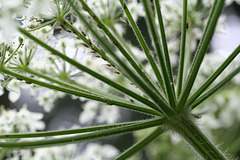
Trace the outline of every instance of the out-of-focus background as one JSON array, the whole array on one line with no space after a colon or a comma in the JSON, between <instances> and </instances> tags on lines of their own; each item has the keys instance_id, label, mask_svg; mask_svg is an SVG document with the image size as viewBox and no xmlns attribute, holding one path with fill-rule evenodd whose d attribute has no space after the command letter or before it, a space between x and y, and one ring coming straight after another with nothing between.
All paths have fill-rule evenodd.
<instances>
[{"instance_id":1,"label":"out-of-focus background","mask_svg":"<svg viewBox=\"0 0 240 160\"><path fill-rule=\"evenodd\" d=\"M228 153L236 156L233 158L240 158L240 103L239 99L240 95L240 86L227 86L220 91L217 97L218 99L213 98L209 100L209 102L204 103L202 108L206 105L210 105L216 101L222 104L221 109L224 110L231 105L238 108L239 117L230 121L231 115L235 113L228 112L229 116L221 114L219 113L223 111L211 110L211 113L216 116L212 118L208 114L206 119L203 114L202 118L203 120L203 126L210 121L208 134L212 136L214 141L220 145L218 146ZM46 126L44 130L57 130L63 128L70 128L75 126L75 125L83 127L98 124L94 121L86 124L79 124L79 114L84 111L81 106L82 102L78 100L75 100L68 96L59 99L54 102L54 108L49 112L45 112L43 108L39 106L35 99L28 90L21 90L21 97L15 103L11 103L8 99L8 93L7 89L0 98L1 105L6 107L20 109L25 104L27 104L29 110L35 112L39 112L44 114L43 120ZM194 153L189 151L189 147L177 137L174 137L166 134L166 135L160 137L157 141L153 143L147 148L131 159L139 160L141 159L148 160L185 160L194 158ZM226 31L222 34L215 34L212 41L209 52L219 50L225 53L231 53L240 43L240 7L236 2L224 9L226 27ZM111 144L117 148L121 152L132 145L138 139L143 137L149 130L144 131L146 132L141 132L123 135L101 140L93 142L104 144ZM121 117L119 121L130 121L148 118L146 115L129 111L124 109L120 110ZM133 44L136 42L130 29L128 29L125 35L127 39L131 40ZM145 20L141 18L137 21L143 31L146 26ZM89 142L78 144L78 151L81 153ZM215 60L219 58L218 56L214 56ZM236 113L235 107L232 111ZM223 120L218 120L223 117ZM198 113L202 111L195 111ZM143 32L144 35L148 34Z\"/></svg>"}]
</instances>

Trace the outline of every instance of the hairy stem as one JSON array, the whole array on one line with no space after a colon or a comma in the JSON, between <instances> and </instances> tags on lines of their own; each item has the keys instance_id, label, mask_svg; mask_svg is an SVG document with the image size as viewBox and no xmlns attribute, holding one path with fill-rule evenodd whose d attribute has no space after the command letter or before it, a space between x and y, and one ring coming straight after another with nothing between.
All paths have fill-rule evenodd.
<instances>
[{"instance_id":1,"label":"hairy stem","mask_svg":"<svg viewBox=\"0 0 240 160\"><path fill-rule=\"evenodd\" d=\"M185 140L197 154L201 157L206 160L227 160L228 158L214 145L196 125L188 116L184 115L185 116L180 116L175 119L171 125L172 126L174 131L175 131L181 136L185 139Z\"/></svg>"}]
</instances>

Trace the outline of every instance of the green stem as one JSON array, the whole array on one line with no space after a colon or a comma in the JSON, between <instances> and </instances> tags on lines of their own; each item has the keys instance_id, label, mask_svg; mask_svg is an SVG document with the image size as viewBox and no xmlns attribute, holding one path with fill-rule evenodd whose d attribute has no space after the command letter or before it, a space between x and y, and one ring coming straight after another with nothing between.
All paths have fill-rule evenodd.
<instances>
[{"instance_id":1,"label":"green stem","mask_svg":"<svg viewBox=\"0 0 240 160\"><path fill-rule=\"evenodd\" d=\"M203 60L205 54L207 50L214 33L217 22L220 16L224 6L224 1L226 0L215 0L212 7L208 20L206 27L205 26L204 32L197 49L196 54L194 58L193 63L190 70L186 84L183 90L178 103L178 108L183 108L187 106L185 105L196 78L198 72L201 64Z\"/></svg>"},{"instance_id":2,"label":"green stem","mask_svg":"<svg viewBox=\"0 0 240 160\"><path fill-rule=\"evenodd\" d=\"M135 104L119 100L120 99L113 99L109 97L100 96L96 94L81 90L82 89L76 89L76 87L69 84L64 83L57 80L56 79L55 83L65 86L63 87L57 86L31 78L17 73L13 72L10 70L4 68L0 68L0 72L10 75L19 79L25 80L27 82L39 85L40 86L66 93L77 96L82 97L106 103L110 105L113 104L121 107L130 109L141 112L146 113L151 115L155 115L159 116L159 113L151 109L150 109L136 105ZM46 80L53 81L54 81L51 77L43 76L40 75L36 73L34 74L37 75L46 79Z\"/></svg>"},{"instance_id":3,"label":"green stem","mask_svg":"<svg viewBox=\"0 0 240 160\"><path fill-rule=\"evenodd\" d=\"M130 43L124 39L123 36L119 35L119 33L117 31L114 27L114 25L112 25L108 27L112 28L111 29L113 33L116 37L126 50L131 56L136 63L138 64L141 69L143 69L143 65L141 63L134 54L127 43ZM145 72L144 69L143 71Z\"/></svg>"},{"instance_id":4,"label":"green stem","mask_svg":"<svg viewBox=\"0 0 240 160\"><path fill-rule=\"evenodd\" d=\"M5 64L6 64L11 60L14 55L19 49L22 45L23 44L23 40L21 40L20 43L17 48L9 57L4 63Z\"/></svg>"},{"instance_id":5,"label":"green stem","mask_svg":"<svg viewBox=\"0 0 240 160\"><path fill-rule=\"evenodd\" d=\"M52 24L56 22L56 19L53 19L53 20L45 22L46 23L41 24L35 28L29 29L28 31L30 32L35 31L44 27Z\"/></svg>"},{"instance_id":6,"label":"green stem","mask_svg":"<svg viewBox=\"0 0 240 160\"><path fill-rule=\"evenodd\" d=\"M114 159L117 160L121 160L129 158L133 155L141 150L149 144L158 138L164 131L164 129L160 127L157 128L151 133L145 137L140 141L133 146L127 150L125 151L120 155L116 158Z\"/></svg>"},{"instance_id":7,"label":"green stem","mask_svg":"<svg viewBox=\"0 0 240 160\"><path fill-rule=\"evenodd\" d=\"M46 147L58 145L63 145L77 143L91 140L112 136L135 131L153 127L157 126L162 123L162 119L154 119L143 123L132 124L125 126L118 127L107 129L103 131L98 131L85 134L83 134L72 136L61 138L48 139L32 141L11 142L0 142L0 147L15 149L21 149Z\"/></svg>"},{"instance_id":8,"label":"green stem","mask_svg":"<svg viewBox=\"0 0 240 160\"><path fill-rule=\"evenodd\" d=\"M148 122L150 120L141 120L143 121L138 121L122 123L109 125L105 125L89 127L84 128L72 129L65 130L53 131L40 132L32 133L20 133L8 134L4 134L0 135L0 139L20 138L31 138L42 137L57 136L66 135L75 134L91 132L109 129L117 127L125 126L135 124ZM164 124L164 120L163 119L161 123Z\"/></svg>"},{"instance_id":9,"label":"green stem","mask_svg":"<svg viewBox=\"0 0 240 160\"><path fill-rule=\"evenodd\" d=\"M188 99L187 103L190 105L207 89L214 81L227 67L234 59L240 52L240 44L234 51L222 64L208 79L192 96Z\"/></svg>"},{"instance_id":10,"label":"green stem","mask_svg":"<svg viewBox=\"0 0 240 160\"><path fill-rule=\"evenodd\" d=\"M72 25L67 21L64 19L62 19L61 22L61 24L65 26L69 29L79 38L84 41L84 43L94 51L98 53L102 58L108 62L117 69L121 71L122 73L123 71L123 69L120 69L122 68L109 57L106 55L104 51L99 48L89 39L83 34L86 34L82 32L82 33L80 32Z\"/></svg>"},{"instance_id":11,"label":"green stem","mask_svg":"<svg viewBox=\"0 0 240 160\"><path fill-rule=\"evenodd\" d=\"M185 140L199 156L206 160L227 160L227 157L208 139L196 125L191 119L185 116L182 116L175 120L172 124L173 130L174 130L185 139Z\"/></svg>"},{"instance_id":12,"label":"green stem","mask_svg":"<svg viewBox=\"0 0 240 160\"><path fill-rule=\"evenodd\" d=\"M45 48L53 54L59 57L65 61L69 63L79 69L82 70L96 78L109 85L130 96L156 110L160 112L162 112L162 110L152 102L145 98L126 88L113 81L102 75L94 71L72 59L63 54L45 43L32 35L25 30L21 28L19 28L19 31L26 36L34 41L38 44ZM166 105L168 104L161 106L163 107L169 107Z\"/></svg>"},{"instance_id":13,"label":"green stem","mask_svg":"<svg viewBox=\"0 0 240 160\"><path fill-rule=\"evenodd\" d=\"M206 92L206 93L201 96L190 105L190 107L187 103L187 107L188 105L190 109L194 109L196 107L204 101L209 97L215 93L222 87L227 83L235 76L240 72L240 66L237 68L224 79L222 80L217 84L213 87L207 91Z\"/></svg>"},{"instance_id":14,"label":"green stem","mask_svg":"<svg viewBox=\"0 0 240 160\"><path fill-rule=\"evenodd\" d=\"M127 73L127 77L131 77L131 81L135 83L139 89L140 89L157 104L158 108L154 108L157 110L161 112L167 116L168 118L173 112L173 111L166 102L164 98L162 96L154 86L151 81L150 81L139 67L131 57L129 54L117 40L103 23L94 13L83 0L79 0L83 6L83 8L87 10L92 17L97 23L100 28L105 32L119 50L125 57L129 62L136 72L132 71L131 67L130 69L128 65L128 64L119 58L113 50L114 49L109 48L109 44L107 44L103 41L98 32L96 32L86 19L73 4L69 1L69 2L72 6L72 7L78 16L83 22L91 31L102 44L121 66L125 69ZM135 73L137 72L138 74Z\"/></svg>"},{"instance_id":15,"label":"green stem","mask_svg":"<svg viewBox=\"0 0 240 160\"><path fill-rule=\"evenodd\" d=\"M163 19L163 18L160 5L160 1L158 0L154 0L155 8L156 6L156 11L158 19L160 34L162 45L164 56L166 64L167 69L171 83L173 83L173 75L172 71L171 62L170 60L168 48L166 35ZM174 93L174 88L172 84L173 89L172 87L172 89Z\"/></svg>"},{"instance_id":16,"label":"green stem","mask_svg":"<svg viewBox=\"0 0 240 160\"><path fill-rule=\"evenodd\" d=\"M145 41L142 34L141 33L130 12L126 4L125 0L119 0L126 15L127 16L133 30L146 56L155 74L160 86L162 90L166 97L166 91L162 77L160 72L157 66L157 65L154 60L150 53L149 49L146 42Z\"/></svg>"},{"instance_id":17,"label":"green stem","mask_svg":"<svg viewBox=\"0 0 240 160\"><path fill-rule=\"evenodd\" d=\"M169 105L170 103L171 108L175 108L176 106L176 100L174 88L174 84L171 77L172 77L171 73L172 73L170 68L166 66L170 66L172 64L165 64L170 62L166 60L166 54L164 57L161 47L161 45L159 35L156 26L153 13L152 10L151 5L149 0L141 0L143 4L145 11L149 28L150 28L150 31L158 58L159 64L161 68L164 81L166 88L168 99Z\"/></svg>"},{"instance_id":18,"label":"green stem","mask_svg":"<svg viewBox=\"0 0 240 160\"><path fill-rule=\"evenodd\" d=\"M181 40L180 57L179 65L178 78L177 95L179 97L181 93L183 84L183 78L184 66L185 54L186 38L187 22L187 2L188 4L187 0L183 0L183 8L182 23Z\"/></svg>"},{"instance_id":19,"label":"green stem","mask_svg":"<svg viewBox=\"0 0 240 160\"><path fill-rule=\"evenodd\" d=\"M126 49L132 56L134 59L138 64L146 76L147 78L148 76L149 82L150 80L153 86L154 86L155 90L161 97L164 101L166 101L162 95L160 91L158 86L153 82L152 81L152 80L148 74L143 68L142 64L139 62L138 61L136 57L133 53L131 49L129 47L125 40L118 34L114 27L111 27L113 32L117 37ZM164 89L163 91L165 91ZM160 72L159 73L160 75Z\"/></svg>"},{"instance_id":20,"label":"green stem","mask_svg":"<svg viewBox=\"0 0 240 160\"><path fill-rule=\"evenodd\" d=\"M79 0L83 7L89 14L94 20L100 28L101 29L103 30L108 37L116 47L119 50L129 63L135 70L142 79L144 81L145 85L144 89L147 90L147 88L149 88L148 92L152 95L156 93L158 93L158 91L153 84L153 83L149 78L143 71L143 70L132 57L127 51L124 47L118 40L111 32L107 27L101 20L86 3L84 0ZM139 77L138 80L137 80L134 77L135 81L140 81L139 80ZM159 98L162 100L162 97ZM150 91L151 89L152 91L151 92L151 94ZM152 92L153 91L155 91L156 92Z\"/></svg>"},{"instance_id":21,"label":"green stem","mask_svg":"<svg viewBox=\"0 0 240 160\"><path fill-rule=\"evenodd\" d=\"M187 45L185 53L184 64L183 69L184 67L183 74L183 84L184 84L187 78L188 73L190 64L191 63L192 49L191 50L192 46L193 34L193 28L192 30L191 25L188 30L187 39L186 41L188 42Z\"/></svg>"}]
</instances>

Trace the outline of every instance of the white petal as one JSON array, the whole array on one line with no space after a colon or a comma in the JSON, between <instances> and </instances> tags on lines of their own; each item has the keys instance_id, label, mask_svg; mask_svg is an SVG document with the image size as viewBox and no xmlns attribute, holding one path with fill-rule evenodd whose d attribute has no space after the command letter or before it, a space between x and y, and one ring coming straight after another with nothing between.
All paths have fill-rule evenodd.
<instances>
[{"instance_id":1,"label":"white petal","mask_svg":"<svg viewBox=\"0 0 240 160\"><path fill-rule=\"evenodd\" d=\"M8 96L10 101L13 103L15 103L20 97L20 92L10 91Z\"/></svg>"}]
</instances>

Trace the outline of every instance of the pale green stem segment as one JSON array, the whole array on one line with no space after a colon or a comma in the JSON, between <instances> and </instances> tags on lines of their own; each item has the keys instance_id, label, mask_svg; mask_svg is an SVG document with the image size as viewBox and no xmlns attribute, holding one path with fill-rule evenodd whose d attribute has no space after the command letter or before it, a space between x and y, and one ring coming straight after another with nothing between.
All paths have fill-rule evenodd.
<instances>
[{"instance_id":1,"label":"pale green stem segment","mask_svg":"<svg viewBox=\"0 0 240 160\"><path fill-rule=\"evenodd\" d=\"M190 70L186 84L183 90L178 103L178 107L179 109L187 107L185 106L186 102L196 78L198 72L203 59L205 54L207 50L214 33L215 29L218 19L220 16L224 6L224 1L226 0L214 0L214 1L210 14L208 18L207 24L204 30L204 32L197 49L196 54L194 58L193 63Z\"/></svg>"},{"instance_id":2,"label":"pale green stem segment","mask_svg":"<svg viewBox=\"0 0 240 160\"><path fill-rule=\"evenodd\" d=\"M177 97L179 97L181 93L183 84L183 78L185 56L186 37L187 25L187 2L188 4L187 0L183 0L183 13L182 18L181 35L181 40L180 57L179 65L178 76L178 80L177 93Z\"/></svg>"},{"instance_id":3,"label":"pale green stem segment","mask_svg":"<svg viewBox=\"0 0 240 160\"><path fill-rule=\"evenodd\" d=\"M68 135L74 134L87 133L97 131L104 131L104 130L113 128L126 126L134 124L143 123L150 121L148 120L143 120L141 121L130 122L115 124L105 125L89 127L84 128L70 129L66 130L50 131L43 132L27 133L20 133L6 134L2 134L0 135L0 139L4 139L21 138L28 138L45 137L55 136ZM164 120L163 121L162 119L161 124L164 124Z\"/></svg>"},{"instance_id":4,"label":"pale green stem segment","mask_svg":"<svg viewBox=\"0 0 240 160\"><path fill-rule=\"evenodd\" d=\"M163 120L159 119L152 119L154 120L149 120L143 123L132 124L124 126L116 127L98 131L87 133L89 134L83 134L61 138L46 139L42 140L31 141L11 142L0 142L0 147L15 149L21 149L46 147L59 145L63 145L77 143L83 142L96 139L112 136L135 131L153 127L157 126L162 124Z\"/></svg>"},{"instance_id":5,"label":"pale green stem segment","mask_svg":"<svg viewBox=\"0 0 240 160\"><path fill-rule=\"evenodd\" d=\"M164 98L163 98L161 94L157 94L154 90L151 89L151 86L149 89L149 85L142 80L139 76L134 73L136 72L132 72L126 64L126 63L119 59L117 55L113 52L113 49L109 48L109 45L104 42L103 41L99 34L93 29L91 25L87 22L85 18L71 2L69 1L71 3L72 7L76 13L79 19L81 19L83 23L87 26L99 41L108 51L116 60L128 73L127 77L132 77L131 79L134 83L138 85L139 89L140 89L145 93L157 104L157 108L153 108L163 113L167 117L169 117L170 114L171 116L173 112L172 110L168 105ZM83 6L86 8L89 6Z\"/></svg>"},{"instance_id":6,"label":"pale green stem segment","mask_svg":"<svg viewBox=\"0 0 240 160\"><path fill-rule=\"evenodd\" d=\"M56 19L52 19L54 20L48 21L47 22L40 24L42 25L39 25L36 27L32 29L27 30L30 32L35 31L44 27L55 23L56 21Z\"/></svg>"},{"instance_id":7,"label":"pale green stem segment","mask_svg":"<svg viewBox=\"0 0 240 160\"><path fill-rule=\"evenodd\" d=\"M84 66L73 59L72 59L61 53L55 49L45 43L29 33L25 30L21 28L19 28L19 31L26 36L49 51L53 54L59 57L65 61L69 63L79 69L82 70L87 73L98 79L107 84L130 96L135 99L160 112L162 112L159 108L159 107L154 104L154 103L143 97L128 89L111 80L104 76L92 70L85 66Z\"/></svg>"},{"instance_id":8,"label":"pale green stem segment","mask_svg":"<svg viewBox=\"0 0 240 160\"><path fill-rule=\"evenodd\" d=\"M240 44L234 51L222 64L208 79L187 101L188 105L190 105L205 91L215 80L226 68L234 59L240 52Z\"/></svg>"},{"instance_id":9,"label":"pale green stem segment","mask_svg":"<svg viewBox=\"0 0 240 160\"><path fill-rule=\"evenodd\" d=\"M117 160L125 160L129 158L133 155L138 152L151 143L155 140L163 133L164 133L164 129L160 127L157 128L151 133L145 137L140 141L127 150L125 151L120 155L116 158L114 159Z\"/></svg>"},{"instance_id":10,"label":"pale green stem segment","mask_svg":"<svg viewBox=\"0 0 240 160\"><path fill-rule=\"evenodd\" d=\"M2 43L0 47L1 47L1 57L0 64L3 65L4 65L6 54L7 50L7 46Z\"/></svg>"},{"instance_id":11,"label":"pale green stem segment","mask_svg":"<svg viewBox=\"0 0 240 160\"><path fill-rule=\"evenodd\" d=\"M126 50L113 34L111 32L107 27L101 20L91 9L84 1L85 0L78 0L82 5L83 7L95 21L100 28L100 30L101 28L116 47L117 47L122 54L135 70L137 72L144 82L149 89L153 90L160 95L161 95L158 91L153 84L153 82L148 78L150 77L146 76L144 72L143 72L141 67L139 67L137 63L132 57ZM150 94L155 94L154 92ZM162 100L162 97L161 98Z\"/></svg>"},{"instance_id":12,"label":"pale green stem segment","mask_svg":"<svg viewBox=\"0 0 240 160\"><path fill-rule=\"evenodd\" d=\"M190 64L191 64L192 50L192 42L194 34L193 33L193 28L190 26L189 26L187 34L187 38L186 36L187 40L186 40L188 43L186 45L185 57L184 61L183 80L183 84L185 83L187 78L188 73ZM183 86L182 84L182 88Z\"/></svg>"},{"instance_id":13,"label":"pale green stem segment","mask_svg":"<svg viewBox=\"0 0 240 160\"><path fill-rule=\"evenodd\" d=\"M168 99L169 105L170 103L171 108L175 108L176 106L176 100L174 88L174 84L171 77L172 77L172 73L171 68L166 67L169 66L171 66L171 64L165 64L170 62L166 60L166 56L164 56L160 45L161 45L158 31L157 30L153 13L151 7L150 1L148 0L141 0L143 4L145 11L148 24L150 30L151 36L153 40L154 46L157 53L159 64L161 68L164 81L166 88Z\"/></svg>"},{"instance_id":14,"label":"pale green stem segment","mask_svg":"<svg viewBox=\"0 0 240 160\"><path fill-rule=\"evenodd\" d=\"M0 156L0 160L4 160L5 157L9 150L10 149L1 149Z\"/></svg>"},{"instance_id":15,"label":"pale green stem segment","mask_svg":"<svg viewBox=\"0 0 240 160\"><path fill-rule=\"evenodd\" d=\"M205 160L227 160L227 157L208 139L196 125L192 120L185 115L180 118L175 120L173 124L172 122L173 131L174 130L184 138L195 151L195 152Z\"/></svg>"},{"instance_id":16,"label":"pale green stem segment","mask_svg":"<svg viewBox=\"0 0 240 160\"><path fill-rule=\"evenodd\" d=\"M206 92L206 93L201 96L190 105L190 106L188 105L190 109L194 109L196 107L209 97L212 95L227 83L235 76L240 72L240 66L237 68L224 79L213 87L207 91Z\"/></svg>"},{"instance_id":17,"label":"pale green stem segment","mask_svg":"<svg viewBox=\"0 0 240 160\"><path fill-rule=\"evenodd\" d=\"M140 31L131 14L126 4L125 0L119 0L126 15L137 38L150 64L155 74L161 88L164 94L166 95L166 91L162 77L157 65L154 60L150 53L150 51Z\"/></svg>"},{"instance_id":18,"label":"pale green stem segment","mask_svg":"<svg viewBox=\"0 0 240 160\"><path fill-rule=\"evenodd\" d=\"M13 53L12 53L6 61L4 61L4 64L7 64L11 59L17 52L22 45L23 44L23 40L21 40L20 43Z\"/></svg>"}]
</instances>

